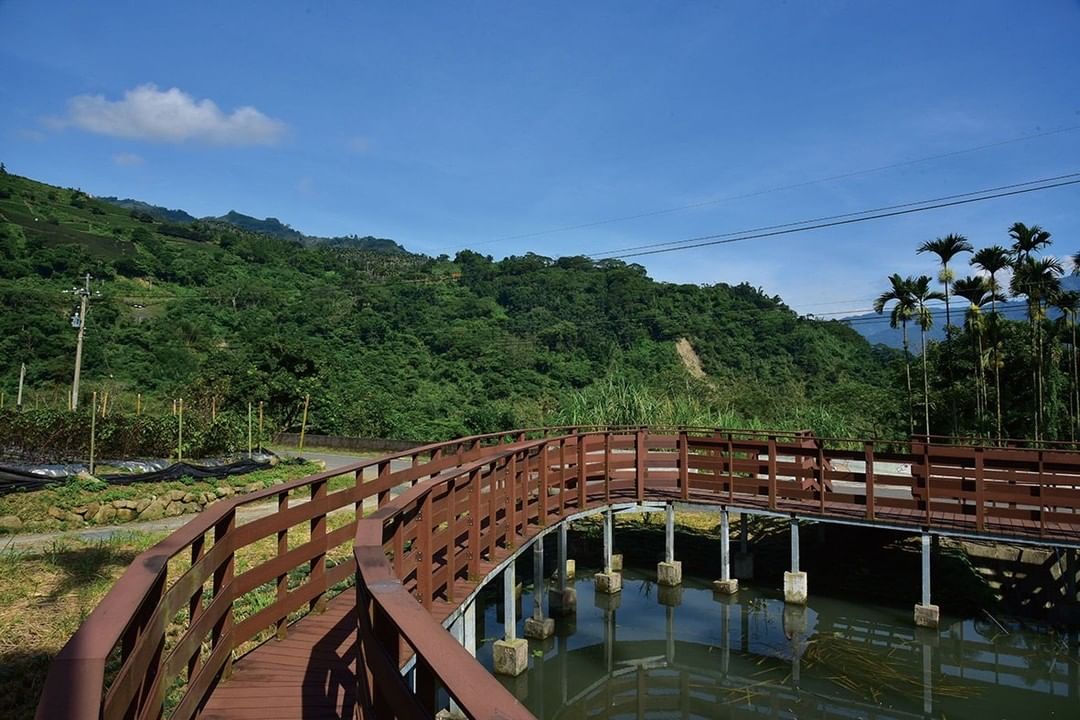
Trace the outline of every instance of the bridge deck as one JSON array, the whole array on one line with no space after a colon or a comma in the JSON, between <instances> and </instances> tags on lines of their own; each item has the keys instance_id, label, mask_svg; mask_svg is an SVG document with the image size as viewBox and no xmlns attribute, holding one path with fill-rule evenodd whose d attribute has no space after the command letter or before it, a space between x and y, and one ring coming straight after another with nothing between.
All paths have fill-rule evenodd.
<instances>
[{"instance_id":1,"label":"bridge deck","mask_svg":"<svg viewBox=\"0 0 1080 720\"><path fill-rule=\"evenodd\" d=\"M324 613L308 615L290 627L287 639L268 641L236 661L231 677L216 687L202 715L206 720L282 720L300 717L309 720L356 717L356 645L355 594L349 589L329 602ZM1039 523L1016 520L988 523L983 534L1000 534L1002 542L1010 538L1069 537L1074 534L1072 527L1050 523L1040 529ZM876 523L908 525L916 528L925 522L925 511L883 507L875 512ZM975 532L975 516L957 513L933 512L933 527L964 532ZM851 504L826 501L824 520L864 520L864 516ZM821 515L821 503L781 501L774 510L808 516ZM439 623L452 614L461 603L435 599L430 612ZM736 495L736 506L748 509L769 509L768 497ZM689 503L726 504L727 496L708 492L690 492ZM493 557L480 563L482 577L487 575L512 552L497 546ZM460 579L455 585L456 598L466 598L479 583ZM621 489L610 492L612 502L634 502L633 489ZM605 504L601 483L596 483L597 492L589 491L586 507ZM652 488L651 499L681 500L679 492ZM518 536L518 548L540 532L540 527L529 525L525 536ZM576 509L576 497L567 496L567 509ZM552 521L558 521L558 510L552 509Z\"/></svg>"},{"instance_id":2,"label":"bridge deck","mask_svg":"<svg viewBox=\"0 0 1080 720\"><path fill-rule=\"evenodd\" d=\"M216 687L201 716L205 720L294 720L299 717L307 720L354 719L360 717L356 699L356 641L355 594L350 588L331 600L323 613L308 615L289 627L288 636L282 640L268 640L236 661L231 677ZM434 601L430 614L441 623L458 608L461 602ZM491 560L480 562L481 576L486 576L512 553L499 546ZM480 583L459 579L455 586L456 598L466 598ZM526 542L539 533L540 528L532 527L520 542Z\"/></svg>"}]
</instances>

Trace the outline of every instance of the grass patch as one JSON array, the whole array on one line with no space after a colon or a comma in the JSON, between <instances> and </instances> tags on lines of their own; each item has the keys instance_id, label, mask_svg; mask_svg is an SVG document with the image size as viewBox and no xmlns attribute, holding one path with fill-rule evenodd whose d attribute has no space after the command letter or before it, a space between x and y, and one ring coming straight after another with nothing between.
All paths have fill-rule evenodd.
<instances>
[{"instance_id":1,"label":"grass patch","mask_svg":"<svg viewBox=\"0 0 1080 720\"><path fill-rule=\"evenodd\" d=\"M90 542L67 540L36 551L0 550L0 717L13 720L30 720L33 715L52 659L139 553L161 540L165 533L129 533L106 541ZM274 603L277 588L272 581L238 598L233 607L237 623ZM273 535L238 551L235 557L237 575L277 555L277 538ZM166 632L166 654L173 648L189 625L186 607L171 620ZM327 567L351 561L352 544L351 540L327 553ZM168 563L169 586L190 566L190 559L185 552ZM290 549L311 539L307 521L289 530ZM272 625L234 651L237 658L275 634ZM185 691L184 678L178 678L169 687L166 700L167 714ZM306 564L288 573L288 586L291 591L306 582L310 574ZM352 522L354 514L347 510L328 516L328 531ZM329 595L336 595L353 585L350 579L332 588ZM204 587L204 604L213 596L209 580ZM290 623L306 614L306 608L289 616ZM117 671L118 657L109 667L110 672ZM295 495L297 501L306 496L304 489ZM204 657L210 650L204 644Z\"/></svg>"},{"instance_id":2,"label":"grass patch","mask_svg":"<svg viewBox=\"0 0 1080 720\"><path fill-rule=\"evenodd\" d=\"M35 491L11 493L0 497L0 516L13 515L21 518L23 526L20 532L33 531L67 530L92 525L94 521L77 521L73 519L59 519L49 515L50 507L68 511L95 503L102 503L117 500L148 500L175 490L194 494L208 493L217 495L219 489L228 488L234 495L269 487L313 474L322 468L318 463L306 462L302 463L283 463L271 468L246 474L215 478L198 479L187 477L176 481L137 483L129 485L113 485L91 478L73 478L62 484ZM351 477L335 479L338 484L353 482ZM114 517L106 523L111 525L124 521Z\"/></svg>"},{"instance_id":3,"label":"grass patch","mask_svg":"<svg viewBox=\"0 0 1080 720\"><path fill-rule=\"evenodd\" d=\"M74 542L56 543L42 551L31 554L10 549L0 551L0 717L16 720L32 718L50 661L138 553L160 539L161 535L133 534L107 542L89 543Z\"/></svg>"}]
</instances>

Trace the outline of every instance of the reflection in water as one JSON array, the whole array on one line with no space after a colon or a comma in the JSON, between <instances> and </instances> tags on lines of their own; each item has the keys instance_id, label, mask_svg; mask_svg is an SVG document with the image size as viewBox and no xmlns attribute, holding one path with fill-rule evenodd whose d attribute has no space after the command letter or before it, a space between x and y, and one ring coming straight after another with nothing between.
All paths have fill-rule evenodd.
<instances>
[{"instance_id":1,"label":"reflection in water","mask_svg":"<svg viewBox=\"0 0 1080 720\"><path fill-rule=\"evenodd\" d=\"M556 638L530 642L531 664L525 676L501 679L539 718L733 718L754 717L819 718L1080 718L1080 656L1075 642L1050 633L1040 633L973 620L944 624L940 631L916 630L907 610L812 597L808 608L786 606L778 597L743 587L736 596L715 596L705 582L689 579L681 588L660 588L648 576L626 571L623 591L613 597L594 593L591 579L577 580L578 606L576 616L556 619ZM481 596L477 623L488 630L477 657L491 668L491 642L503 633L497 597Z\"/></svg>"}]
</instances>

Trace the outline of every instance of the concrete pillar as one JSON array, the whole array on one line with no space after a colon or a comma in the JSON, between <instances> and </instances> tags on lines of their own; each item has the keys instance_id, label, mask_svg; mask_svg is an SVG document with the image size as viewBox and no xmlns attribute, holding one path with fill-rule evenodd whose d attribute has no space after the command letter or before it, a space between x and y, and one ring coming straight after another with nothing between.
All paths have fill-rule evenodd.
<instances>
[{"instance_id":1,"label":"concrete pillar","mask_svg":"<svg viewBox=\"0 0 1080 720\"><path fill-rule=\"evenodd\" d=\"M462 643L466 650L474 657L476 656L476 639L477 635L475 603L469 603L464 610L462 617L462 626L463 634Z\"/></svg>"},{"instance_id":2,"label":"concrete pillar","mask_svg":"<svg viewBox=\"0 0 1080 720\"><path fill-rule=\"evenodd\" d=\"M791 572L784 572L784 598L786 603L798 605L805 605L808 597L808 585L807 574L799 570L799 524L797 518L793 517L790 522L791 546Z\"/></svg>"},{"instance_id":3,"label":"concrete pillar","mask_svg":"<svg viewBox=\"0 0 1080 720\"><path fill-rule=\"evenodd\" d=\"M520 676L528 667L528 644L526 639L516 637L516 581L514 564L511 560L504 571L504 639L496 641L493 646L494 665L495 673L515 677Z\"/></svg>"},{"instance_id":4,"label":"concrete pillar","mask_svg":"<svg viewBox=\"0 0 1080 720\"><path fill-rule=\"evenodd\" d=\"M576 589L568 585L568 580L574 577L575 564L573 560L568 558L567 523L563 522L558 527L558 567L557 571L558 587L551 595L549 599L549 605L552 613L561 616L572 615L576 610Z\"/></svg>"},{"instance_id":5,"label":"concrete pillar","mask_svg":"<svg viewBox=\"0 0 1080 720\"><path fill-rule=\"evenodd\" d=\"M658 564L657 574L658 584L666 586L676 586L682 583L682 562L675 560L674 545L674 507L672 503L668 503L665 512L665 560Z\"/></svg>"},{"instance_id":6,"label":"concrete pillar","mask_svg":"<svg viewBox=\"0 0 1080 720\"><path fill-rule=\"evenodd\" d=\"M534 580L533 605L533 615L525 621L524 632L526 638L538 639L542 640L551 636L554 632L554 619L545 616L543 608L543 600L545 592L544 571L544 557L543 536L534 541L533 550Z\"/></svg>"},{"instance_id":7,"label":"concrete pillar","mask_svg":"<svg viewBox=\"0 0 1080 720\"><path fill-rule=\"evenodd\" d=\"M754 574L754 559L749 547L749 526L750 514L741 511L739 520L740 528L740 543L739 550L735 553L732 571L732 577L742 580L752 579Z\"/></svg>"},{"instance_id":8,"label":"concrete pillar","mask_svg":"<svg viewBox=\"0 0 1080 720\"><path fill-rule=\"evenodd\" d=\"M613 550L613 511L609 508L604 512L603 529L603 566L606 572L611 570Z\"/></svg>"},{"instance_id":9,"label":"concrete pillar","mask_svg":"<svg viewBox=\"0 0 1080 720\"><path fill-rule=\"evenodd\" d=\"M930 573L931 539L929 533L923 532L921 536L922 584L922 590L921 603L916 605L914 609L914 621L917 626L931 628L939 627L940 614L938 606L931 604L931 578Z\"/></svg>"},{"instance_id":10,"label":"concrete pillar","mask_svg":"<svg viewBox=\"0 0 1080 720\"><path fill-rule=\"evenodd\" d=\"M1078 556L1079 550L1067 548L1065 551L1066 555L1066 570L1065 574L1066 602L1067 606L1075 605L1077 602L1077 588Z\"/></svg>"},{"instance_id":11,"label":"concrete pillar","mask_svg":"<svg viewBox=\"0 0 1080 720\"><path fill-rule=\"evenodd\" d=\"M730 566L730 539L729 514L726 508L721 511L721 579L713 582L714 592L731 595L738 591L738 580L731 577Z\"/></svg>"},{"instance_id":12,"label":"concrete pillar","mask_svg":"<svg viewBox=\"0 0 1080 720\"><path fill-rule=\"evenodd\" d=\"M436 714L436 720L462 720L465 718L464 714L453 698L449 698L449 708L441 710ZM466 617L464 612L456 618L449 628L451 635L463 646L465 646L465 623Z\"/></svg>"},{"instance_id":13,"label":"concrete pillar","mask_svg":"<svg viewBox=\"0 0 1080 720\"><path fill-rule=\"evenodd\" d=\"M621 573L612 569L613 517L612 512L609 507L604 513L603 536L603 553L604 571L595 575L595 589L597 593L611 594L620 592L622 587L622 580Z\"/></svg>"}]
</instances>

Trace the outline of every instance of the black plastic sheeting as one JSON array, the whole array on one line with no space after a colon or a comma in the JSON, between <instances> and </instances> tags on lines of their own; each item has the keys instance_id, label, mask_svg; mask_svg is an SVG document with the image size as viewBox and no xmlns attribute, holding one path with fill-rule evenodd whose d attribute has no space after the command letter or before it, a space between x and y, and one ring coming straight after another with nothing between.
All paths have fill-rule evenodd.
<instances>
[{"instance_id":1,"label":"black plastic sheeting","mask_svg":"<svg viewBox=\"0 0 1080 720\"><path fill-rule=\"evenodd\" d=\"M108 462L109 466L117 467L146 468L143 472L122 473L96 476L102 481L116 485L126 485L143 482L159 482L179 479L183 477L202 478L216 478L243 474L272 467L276 456L271 453L264 452L231 460L209 460L202 464L184 462L150 461ZM4 466L0 464L0 495L18 491L31 491L41 489L53 484L62 483L88 469L83 465Z\"/></svg>"}]
</instances>

